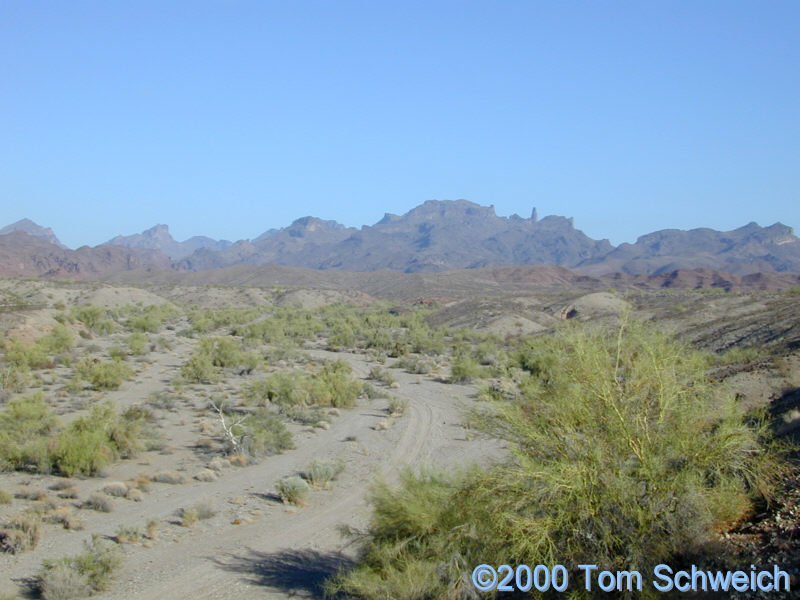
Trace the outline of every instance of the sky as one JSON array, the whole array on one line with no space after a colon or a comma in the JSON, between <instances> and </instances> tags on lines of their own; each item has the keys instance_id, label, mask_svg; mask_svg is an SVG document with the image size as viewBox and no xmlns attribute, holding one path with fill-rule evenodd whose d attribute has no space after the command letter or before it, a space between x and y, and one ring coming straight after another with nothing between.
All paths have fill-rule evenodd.
<instances>
[{"instance_id":1,"label":"sky","mask_svg":"<svg viewBox=\"0 0 800 600\"><path fill-rule=\"evenodd\" d=\"M354 226L375 224L386 212L401 214L427 200L465 199L494 207L499 215L569 215L587 235L620 243L657 229L707 227L729 230L749 223L800 225L800 3L794 1L586 1L304 0L80 1L0 0L0 226L27 217L52 228L67 246L93 245L164 222L178 241L197 234L232 240L252 238L308 214Z\"/></svg>"}]
</instances>

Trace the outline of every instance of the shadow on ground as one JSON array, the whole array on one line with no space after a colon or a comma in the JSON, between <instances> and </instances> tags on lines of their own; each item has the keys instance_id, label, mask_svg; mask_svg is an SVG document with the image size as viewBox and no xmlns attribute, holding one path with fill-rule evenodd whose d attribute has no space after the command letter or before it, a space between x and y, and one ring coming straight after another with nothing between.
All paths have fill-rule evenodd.
<instances>
[{"instance_id":1,"label":"shadow on ground","mask_svg":"<svg viewBox=\"0 0 800 600\"><path fill-rule=\"evenodd\" d=\"M325 553L307 549L297 550L288 549L273 553L264 553L250 550L245 555L230 555L224 559L214 559L215 563L222 569L244 575L250 583L279 590L290 596L303 596L315 598L325 597L324 586L325 581L336 573L353 567L354 563L352 559L338 552Z\"/></svg>"}]
</instances>

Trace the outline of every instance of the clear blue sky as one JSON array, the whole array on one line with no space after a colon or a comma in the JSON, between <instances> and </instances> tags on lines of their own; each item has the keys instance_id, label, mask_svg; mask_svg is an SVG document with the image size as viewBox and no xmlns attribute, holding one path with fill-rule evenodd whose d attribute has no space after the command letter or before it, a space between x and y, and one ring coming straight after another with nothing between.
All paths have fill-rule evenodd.
<instances>
[{"instance_id":1,"label":"clear blue sky","mask_svg":"<svg viewBox=\"0 0 800 600\"><path fill-rule=\"evenodd\" d=\"M575 225L590 235L617 243L660 228L709 226L727 230L750 222L800 224L800 2L676 1L383 1L71 1L0 0L0 226L26 216L53 228L66 245L95 244L165 222L180 241L195 233L230 239L250 238L309 214L353 225L373 224L386 212L402 213L428 199L466 199L495 206L498 214L556 214L575 217Z\"/></svg>"}]
</instances>

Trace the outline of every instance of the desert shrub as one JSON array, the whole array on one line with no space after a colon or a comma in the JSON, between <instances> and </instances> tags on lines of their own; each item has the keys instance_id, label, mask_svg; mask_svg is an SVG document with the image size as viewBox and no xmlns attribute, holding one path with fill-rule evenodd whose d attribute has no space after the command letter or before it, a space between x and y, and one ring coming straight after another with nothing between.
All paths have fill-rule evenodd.
<instances>
[{"instance_id":1,"label":"desert shrub","mask_svg":"<svg viewBox=\"0 0 800 600\"><path fill-rule=\"evenodd\" d=\"M179 511L180 522L183 527L192 528L197 522L199 518L197 510L193 508L184 508Z\"/></svg>"},{"instance_id":2,"label":"desert shrub","mask_svg":"<svg viewBox=\"0 0 800 600\"><path fill-rule=\"evenodd\" d=\"M39 586L43 596L47 600L70 600L76 598L82 598L107 589L114 573L121 565L121 552L111 545L104 542L97 536L93 536L91 542L87 543L85 552L75 556L52 560L45 560L38 576ZM79 578L67 579L65 575L68 571ZM67 588L64 583L66 580L71 587ZM81 582L85 583L81 589Z\"/></svg>"},{"instance_id":3,"label":"desert shrub","mask_svg":"<svg viewBox=\"0 0 800 600\"><path fill-rule=\"evenodd\" d=\"M184 379L189 382L204 383L213 383L217 381L221 378L219 371L214 365L210 356L204 353L196 353L191 356L187 362L181 369L181 374Z\"/></svg>"},{"instance_id":4,"label":"desert shrub","mask_svg":"<svg viewBox=\"0 0 800 600\"><path fill-rule=\"evenodd\" d=\"M103 493L115 497L125 497L129 490L128 486L126 483L119 481L113 481L115 482L110 482L104 485L102 489Z\"/></svg>"},{"instance_id":5,"label":"desert shrub","mask_svg":"<svg viewBox=\"0 0 800 600\"><path fill-rule=\"evenodd\" d=\"M285 503L290 503L299 506L305 506L310 492L310 486L304 479L299 476L291 476L278 481L276 485L276 489L281 500Z\"/></svg>"},{"instance_id":6,"label":"desert shrub","mask_svg":"<svg viewBox=\"0 0 800 600\"><path fill-rule=\"evenodd\" d=\"M71 566L66 564L57 564L48 569L41 572L39 576L39 586L43 600L72 600L85 598L91 594L87 578L83 575L73 570Z\"/></svg>"},{"instance_id":7,"label":"desert shrub","mask_svg":"<svg viewBox=\"0 0 800 600\"><path fill-rule=\"evenodd\" d=\"M175 485L184 483L185 479L183 475L176 471L166 470L155 473L152 477L152 481L162 483L171 484Z\"/></svg>"},{"instance_id":8,"label":"desert shrub","mask_svg":"<svg viewBox=\"0 0 800 600\"><path fill-rule=\"evenodd\" d=\"M114 540L120 544L130 544L139 542L144 538L144 534L139 528L133 527L119 526L114 535Z\"/></svg>"},{"instance_id":9,"label":"desert shrub","mask_svg":"<svg viewBox=\"0 0 800 600\"><path fill-rule=\"evenodd\" d=\"M407 598L410 578L420 576L412 597L452 598L470 590L469 573L476 564L578 564L589 560L606 568L645 571L682 553L699 551L717 530L726 529L747 514L754 496L768 492L781 468L772 451L762 443L767 428L749 424L737 403L714 390L705 375L708 359L664 334L633 324L613 335L568 327L558 335L527 343L526 362L530 373L519 397L494 402L487 416L488 430L510 442L513 460L489 469L475 469L458 474L405 473L398 488L379 483L372 491L373 512L359 567L333 581L332 589L367 598ZM591 597L589 592L575 591L575 597Z\"/></svg>"},{"instance_id":10,"label":"desert shrub","mask_svg":"<svg viewBox=\"0 0 800 600\"><path fill-rule=\"evenodd\" d=\"M303 406L312 403L311 394L311 379L306 373L299 371L280 371L265 378L248 382L243 387L243 395L246 401L251 404L258 404L268 401L283 406L299 405Z\"/></svg>"},{"instance_id":11,"label":"desert shrub","mask_svg":"<svg viewBox=\"0 0 800 600\"><path fill-rule=\"evenodd\" d=\"M110 347L108 352L109 356L112 360L117 360L124 361L128 359L129 353L126 349L119 345L115 344Z\"/></svg>"},{"instance_id":12,"label":"desert shrub","mask_svg":"<svg viewBox=\"0 0 800 600\"><path fill-rule=\"evenodd\" d=\"M95 390L115 390L119 388L124 381L133 375L133 370L121 360L115 359L105 362L100 362L85 357L76 367L76 374L79 378L88 382Z\"/></svg>"},{"instance_id":13,"label":"desert shrub","mask_svg":"<svg viewBox=\"0 0 800 600\"><path fill-rule=\"evenodd\" d=\"M41 535L41 518L33 512L27 512L13 517L4 529L0 530L0 551L15 554L35 549L40 541Z\"/></svg>"},{"instance_id":14,"label":"desert shrub","mask_svg":"<svg viewBox=\"0 0 800 600\"><path fill-rule=\"evenodd\" d=\"M132 355L143 355L147 354L149 341L148 337L144 332L137 331L128 336L125 341Z\"/></svg>"},{"instance_id":15,"label":"desert shrub","mask_svg":"<svg viewBox=\"0 0 800 600\"><path fill-rule=\"evenodd\" d=\"M713 360L714 365L725 365L746 363L751 362L763 356L763 350L755 346L741 347L737 346L729 349L721 355L714 355Z\"/></svg>"},{"instance_id":16,"label":"desert shrub","mask_svg":"<svg viewBox=\"0 0 800 600\"><path fill-rule=\"evenodd\" d=\"M4 346L5 354L4 360L11 366L24 370L28 369L47 368L52 367L54 363L53 357L42 344L36 343L25 342L15 339L8 340Z\"/></svg>"},{"instance_id":17,"label":"desert shrub","mask_svg":"<svg viewBox=\"0 0 800 600\"><path fill-rule=\"evenodd\" d=\"M413 356L403 356L392 366L403 369L407 372L413 374L429 374L436 366L432 359L424 358Z\"/></svg>"},{"instance_id":18,"label":"desert shrub","mask_svg":"<svg viewBox=\"0 0 800 600\"><path fill-rule=\"evenodd\" d=\"M216 515L218 511L210 501L204 500L198 502L191 507L196 512L198 520L206 520L212 518Z\"/></svg>"},{"instance_id":19,"label":"desert shrub","mask_svg":"<svg viewBox=\"0 0 800 600\"><path fill-rule=\"evenodd\" d=\"M88 329L93 332L102 335L106 335L112 332L114 327L113 321L110 320L108 310L102 307L90 305L73 306L70 310L69 316L71 321L79 321Z\"/></svg>"},{"instance_id":20,"label":"desert shrub","mask_svg":"<svg viewBox=\"0 0 800 600\"><path fill-rule=\"evenodd\" d=\"M303 474L303 478L315 489L327 489L331 484L345 468L345 464L341 461L327 462L319 462L315 461L311 463Z\"/></svg>"},{"instance_id":21,"label":"desert shrub","mask_svg":"<svg viewBox=\"0 0 800 600\"><path fill-rule=\"evenodd\" d=\"M12 495L7 492L1 489L0 490L0 505L7 505L12 503Z\"/></svg>"},{"instance_id":22,"label":"desert shrub","mask_svg":"<svg viewBox=\"0 0 800 600\"><path fill-rule=\"evenodd\" d=\"M211 337L209 338L203 338L200 342L199 352L209 356L213 365L224 368L238 366L241 353L241 344L236 340L230 337Z\"/></svg>"},{"instance_id":23,"label":"desert shrub","mask_svg":"<svg viewBox=\"0 0 800 600\"><path fill-rule=\"evenodd\" d=\"M93 475L98 473L118 459L133 456L144 448L144 440L153 434L148 432L148 415L135 406L118 415L110 403L94 405L89 414L74 421L57 436L51 448L55 464L60 472L68 476L79 474Z\"/></svg>"},{"instance_id":24,"label":"desert shrub","mask_svg":"<svg viewBox=\"0 0 800 600\"><path fill-rule=\"evenodd\" d=\"M35 470L41 472L49 472L52 464L52 459L48 450L48 439L57 429L60 423L40 391L32 395L11 399L0 414L0 470Z\"/></svg>"},{"instance_id":25,"label":"desert shrub","mask_svg":"<svg viewBox=\"0 0 800 600\"><path fill-rule=\"evenodd\" d=\"M180 312L173 304L163 303L144 307L136 313L129 316L127 320L127 325L131 330L146 333L157 333L165 322L178 316Z\"/></svg>"},{"instance_id":26,"label":"desert shrub","mask_svg":"<svg viewBox=\"0 0 800 600\"><path fill-rule=\"evenodd\" d=\"M378 366L373 366L370 370L368 375L370 379L378 381L387 386L390 386L396 382L394 375L389 371Z\"/></svg>"},{"instance_id":27,"label":"desert shrub","mask_svg":"<svg viewBox=\"0 0 800 600\"><path fill-rule=\"evenodd\" d=\"M109 512L113 511L114 505L112 499L105 494L99 493L95 493L90 495L83 505L86 507L101 512Z\"/></svg>"},{"instance_id":28,"label":"desert shrub","mask_svg":"<svg viewBox=\"0 0 800 600\"><path fill-rule=\"evenodd\" d=\"M281 407L280 411L282 415L291 420L304 425L314 425L323 421L330 421L330 417L325 410L319 407L310 407L295 405L288 405Z\"/></svg>"},{"instance_id":29,"label":"desert shrub","mask_svg":"<svg viewBox=\"0 0 800 600\"><path fill-rule=\"evenodd\" d=\"M451 366L450 382L455 383L467 383L481 377L483 372L477 361L467 354L462 354L454 357Z\"/></svg>"},{"instance_id":30,"label":"desert shrub","mask_svg":"<svg viewBox=\"0 0 800 600\"><path fill-rule=\"evenodd\" d=\"M233 435L239 440L239 449L247 455L254 458L273 454L279 454L285 450L294 448L292 437L282 420L275 414L261 408L249 415L239 424L234 427ZM234 448L229 448L230 452Z\"/></svg>"},{"instance_id":31,"label":"desert shrub","mask_svg":"<svg viewBox=\"0 0 800 600\"><path fill-rule=\"evenodd\" d=\"M250 404L262 403L266 400L281 406L299 406L318 405L340 407L349 407L354 405L361 391L361 383L351 376L352 369L343 361L336 361L325 365L313 375L299 371L285 371L276 373L266 378L247 383L243 388L243 395Z\"/></svg>"},{"instance_id":32,"label":"desert shrub","mask_svg":"<svg viewBox=\"0 0 800 600\"><path fill-rule=\"evenodd\" d=\"M0 370L0 390L9 396L12 393L18 393L23 391L30 381L30 369L25 365L10 365Z\"/></svg>"},{"instance_id":33,"label":"desert shrub","mask_svg":"<svg viewBox=\"0 0 800 600\"><path fill-rule=\"evenodd\" d=\"M405 412L408 406L408 400L395 397L391 397L387 409L391 416L402 416Z\"/></svg>"},{"instance_id":34,"label":"desert shrub","mask_svg":"<svg viewBox=\"0 0 800 600\"><path fill-rule=\"evenodd\" d=\"M385 398L389 398L389 392L384 388L380 388L376 387L368 382L362 383L362 394L371 400L374 399Z\"/></svg>"},{"instance_id":35,"label":"desert shrub","mask_svg":"<svg viewBox=\"0 0 800 600\"><path fill-rule=\"evenodd\" d=\"M354 406L361 391L361 383L351 377L352 370L348 364L343 361L336 361L325 365L313 376L313 396L316 404L344 408Z\"/></svg>"}]
</instances>

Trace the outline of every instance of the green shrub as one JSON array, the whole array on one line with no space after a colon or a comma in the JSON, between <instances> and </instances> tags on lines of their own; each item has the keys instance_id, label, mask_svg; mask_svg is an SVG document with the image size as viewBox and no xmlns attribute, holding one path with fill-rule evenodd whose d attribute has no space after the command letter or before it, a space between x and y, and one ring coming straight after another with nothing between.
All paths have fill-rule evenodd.
<instances>
[{"instance_id":1,"label":"green shrub","mask_svg":"<svg viewBox=\"0 0 800 600\"><path fill-rule=\"evenodd\" d=\"M303 474L303 478L308 481L311 486L316 489L325 489L329 488L331 484L345 468L345 464L341 461L329 462L321 462L313 461Z\"/></svg>"},{"instance_id":2,"label":"green shrub","mask_svg":"<svg viewBox=\"0 0 800 600\"><path fill-rule=\"evenodd\" d=\"M58 420L40 391L30 396L12 399L0 414L0 470L32 470L48 473L52 465L52 458L48 450L48 440L60 425Z\"/></svg>"},{"instance_id":3,"label":"green shrub","mask_svg":"<svg viewBox=\"0 0 800 600\"><path fill-rule=\"evenodd\" d=\"M85 357L76 367L76 373L79 378L88 382L94 390L115 390L119 388L124 381L133 376L133 369L117 358L106 362L100 362Z\"/></svg>"},{"instance_id":4,"label":"green shrub","mask_svg":"<svg viewBox=\"0 0 800 600\"><path fill-rule=\"evenodd\" d=\"M706 377L707 358L651 329L634 324L613 335L569 327L552 337L541 337L526 343L525 359L529 373L518 396L493 402L486 428L509 442L514 459L490 469L476 469L453 475L404 473L398 489L381 483L370 496L374 509L359 567L333 581L331 589L366 598L409 598L408 582L419 575L412 597L452 598L470 590L469 573L476 564L579 564L588 560L609 569L646 571L683 553L699 552L715 532L730 527L750 511L755 496L768 493L782 469L773 452L761 442L767 427L748 425L737 402L715 391ZM575 597L591 597L590 593L575 589Z\"/></svg>"},{"instance_id":5,"label":"green shrub","mask_svg":"<svg viewBox=\"0 0 800 600\"><path fill-rule=\"evenodd\" d=\"M341 408L353 407L361 391L361 383L351 377L352 370L348 364L343 361L336 361L325 365L313 378L313 397L316 404Z\"/></svg>"},{"instance_id":6,"label":"green shrub","mask_svg":"<svg viewBox=\"0 0 800 600\"><path fill-rule=\"evenodd\" d=\"M401 399L396 397L392 397L389 402L387 410L391 416L402 416L405 412L408 406L408 399Z\"/></svg>"},{"instance_id":7,"label":"green shrub","mask_svg":"<svg viewBox=\"0 0 800 600\"><path fill-rule=\"evenodd\" d=\"M378 381L387 386L390 386L397 382L393 374L389 371L378 366L373 366L370 370L368 375L370 379Z\"/></svg>"},{"instance_id":8,"label":"green shrub","mask_svg":"<svg viewBox=\"0 0 800 600\"><path fill-rule=\"evenodd\" d=\"M126 338L126 343L132 355L145 355L148 351L149 340L147 335L142 332L138 331L133 333Z\"/></svg>"},{"instance_id":9,"label":"green shrub","mask_svg":"<svg viewBox=\"0 0 800 600\"><path fill-rule=\"evenodd\" d=\"M467 383L472 381L477 378L481 377L483 373L480 364L471 357L464 354L456 357L452 360L450 381L453 383Z\"/></svg>"},{"instance_id":10,"label":"green shrub","mask_svg":"<svg viewBox=\"0 0 800 600\"><path fill-rule=\"evenodd\" d=\"M70 319L73 321L78 321L84 324L90 331L103 335L107 335L113 331L114 325L110 319L108 310L102 307L89 305L83 305L70 308Z\"/></svg>"},{"instance_id":11,"label":"green shrub","mask_svg":"<svg viewBox=\"0 0 800 600\"><path fill-rule=\"evenodd\" d=\"M127 325L131 330L146 333L157 333L166 321L176 318L181 312L174 305L166 303L145 306L136 312L135 308L133 312L127 319Z\"/></svg>"},{"instance_id":12,"label":"green shrub","mask_svg":"<svg viewBox=\"0 0 800 600\"><path fill-rule=\"evenodd\" d=\"M214 365L210 356L204 353L195 353L181 369L181 374L184 379L189 382L204 383L209 384L218 381L221 377L219 371Z\"/></svg>"},{"instance_id":13,"label":"green shrub","mask_svg":"<svg viewBox=\"0 0 800 600\"><path fill-rule=\"evenodd\" d=\"M148 429L148 423L153 418L141 408L133 407L118 415L110 403L94 406L88 415L75 420L57 436L52 450L56 466L60 472L68 476L79 474L88 475L97 474L119 458L125 458L133 456L144 449L144 440L153 435Z\"/></svg>"},{"instance_id":14,"label":"green shrub","mask_svg":"<svg viewBox=\"0 0 800 600\"><path fill-rule=\"evenodd\" d=\"M310 492L310 486L304 479L299 476L292 476L280 480L276 485L276 489L281 500L285 503L290 503L299 506L305 506Z\"/></svg>"},{"instance_id":15,"label":"green shrub","mask_svg":"<svg viewBox=\"0 0 800 600\"><path fill-rule=\"evenodd\" d=\"M299 371L286 371L276 373L266 378L247 383L243 388L244 397L250 404L259 404L266 400L281 406L301 406L316 405L340 407L349 407L354 405L362 390L361 383L351 376L351 369L348 364L342 361L337 361L325 365L313 375Z\"/></svg>"},{"instance_id":16,"label":"green shrub","mask_svg":"<svg viewBox=\"0 0 800 600\"><path fill-rule=\"evenodd\" d=\"M250 457L259 457L274 454L278 454L288 449L293 449L294 445L291 434L278 416L265 409L261 408L246 417L243 422L235 427L233 433L240 441L240 450ZM230 452L234 448L229 448Z\"/></svg>"}]
</instances>

